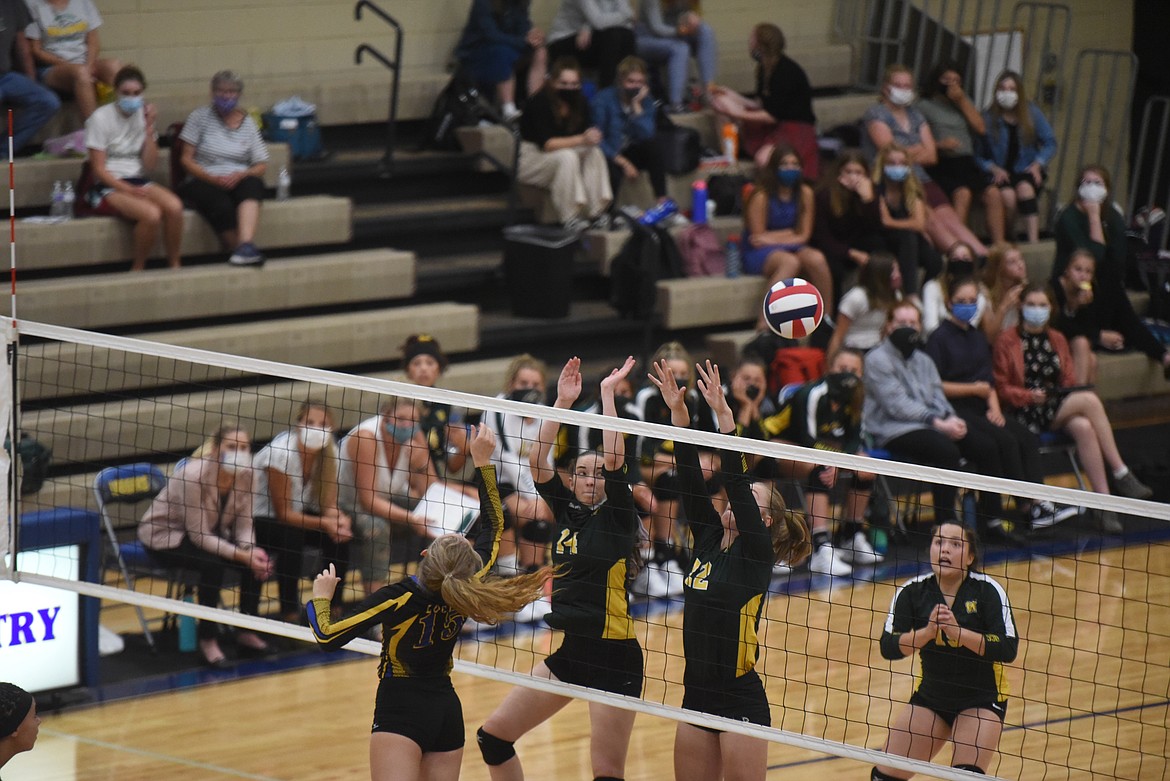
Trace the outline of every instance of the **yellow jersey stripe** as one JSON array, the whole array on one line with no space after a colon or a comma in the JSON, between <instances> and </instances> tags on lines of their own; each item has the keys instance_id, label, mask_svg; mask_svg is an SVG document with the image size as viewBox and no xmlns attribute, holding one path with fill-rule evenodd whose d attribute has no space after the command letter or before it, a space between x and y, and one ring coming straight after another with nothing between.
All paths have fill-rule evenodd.
<instances>
[{"instance_id":1,"label":"yellow jersey stripe","mask_svg":"<svg viewBox=\"0 0 1170 781\"><path fill-rule=\"evenodd\" d=\"M756 661L758 648L758 639L756 629L756 616L758 615L763 595L757 594L743 606L740 612L740 626L738 648L736 677L740 677L753 669Z\"/></svg>"},{"instance_id":2,"label":"yellow jersey stripe","mask_svg":"<svg viewBox=\"0 0 1170 781\"><path fill-rule=\"evenodd\" d=\"M627 561L623 559L614 564L608 571L606 594L606 621L602 635L602 639L614 639L626 640L634 638L633 622L629 615L626 589Z\"/></svg>"}]
</instances>

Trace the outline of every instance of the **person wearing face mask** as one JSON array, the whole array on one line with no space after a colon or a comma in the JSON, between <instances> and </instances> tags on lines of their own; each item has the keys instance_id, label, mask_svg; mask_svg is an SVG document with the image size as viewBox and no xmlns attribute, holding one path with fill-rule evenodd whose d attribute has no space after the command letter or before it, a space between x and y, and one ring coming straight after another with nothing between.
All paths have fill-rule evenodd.
<instances>
[{"instance_id":1,"label":"person wearing face mask","mask_svg":"<svg viewBox=\"0 0 1170 781\"><path fill-rule=\"evenodd\" d=\"M790 147L782 144L774 147L766 165L757 174L754 187L744 206L743 269L745 273L763 275L769 286L782 279L799 276L808 280L820 291L824 299L826 316L833 313L833 281L824 253L809 245L815 217L815 195L811 187L803 181L801 157ZM766 323L762 311L757 322L757 330L765 330Z\"/></svg>"},{"instance_id":2,"label":"person wearing face mask","mask_svg":"<svg viewBox=\"0 0 1170 781\"><path fill-rule=\"evenodd\" d=\"M944 257L942 273L922 286L922 303L924 332L928 337L943 322L950 317L949 300L954 283L959 280L976 278L976 265L974 251L967 245L960 243L950 248ZM981 288L977 296L975 315L968 322L978 327L988 306L987 299Z\"/></svg>"},{"instance_id":3,"label":"person wearing face mask","mask_svg":"<svg viewBox=\"0 0 1170 781\"><path fill-rule=\"evenodd\" d=\"M92 183L87 192L79 193L94 213L120 217L134 223L132 271L143 270L157 240L160 226L168 265L173 269L181 266L180 248L183 228L183 206L181 200L167 188L150 180L147 173L155 169L159 153L155 106L144 101L146 82L141 70L131 64L118 71L114 85L117 97L114 103L99 107L86 122L85 132Z\"/></svg>"},{"instance_id":4,"label":"person wearing face mask","mask_svg":"<svg viewBox=\"0 0 1170 781\"><path fill-rule=\"evenodd\" d=\"M958 415L967 424L968 438L977 443L976 451L995 455L979 461L984 474L1035 483L1043 483L1038 438L1012 416L1005 416L997 393L993 374L991 345L974 321L977 314L978 285L972 276L957 279L950 285L947 300L950 314L929 337L925 349L938 369L943 391ZM1036 502L1022 497L1015 500L1022 527L1042 528L1076 515L1076 508L1065 506L1058 507L1047 501ZM1004 515L1000 494L980 490L977 511L981 522L980 533L986 542L999 538L1014 541L1003 523L987 525L986 519L1000 519Z\"/></svg>"},{"instance_id":5,"label":"person wearing face mask","mask_svg":"<svg viewBox=\"0 0 1170 781\"><path fill-rule=\"evenodd\" d=\"M567 231L581 232L589 222L603 216L613 200L607 161L601 149L602 132L594 125L589 105L582 94L580 65L572 57L561 57L554 61L544 88L531 97L520 121L519 131L522 140L517 175L519 182L546 189L556 215Z\"/></svg>"},{"instance_id":6,"label":"person wearing face mask","mask_svg":"<svg viewBox=\"0 0 1170 781\"><path fill-rule=\"evenodd\" d=\"M939 151L930 125L915 103L914 76L905 65L893 64L886 69L879 101L868 109L863 116L862 147L867 156L875 161L875 173L886 164L877 160L879 152L894 144L902 148L907 158L903 164L909 166L922 189L926 208L924 229L936 249L943 250L959 241L970 244L979 256L986 256L988 250L963 222L951 204L944 189L927 174L926 167L938 165Z\"/></svg>"},{"instance_id":7,"label":"person wearing face mask","mask_svg":"<svg viewBox=\"0 0 1170 781\"><path fill-rule=\"evenodd\" d=\"M902 291L909 296L917 295L921 277L928 281L938 274L942 265L940 257L928 236L929 211L922 185L915 173L906 150L896 144L891 144L880 152L875 162L873 175L884 238L887 246L897 259L902 277Z\"/></svg>"},{"instance_id":8,"label":"person wearing face mask","mask_svg":"<svg viewBox=\"0 0 1170 781\"><path fill-rule=\"evenodd\" d=\"M152 503L138 524L137 537L161 566L198 572L197 598L200 606L218 608L225 573L229 568L241 571L240 597L241 611L255 613L261 583L272 574L272 563L267 552L256 544L253 520L253 471L249 433L232 424L222 426L189 458L184 460ZM199 650L206 665L220 669L228 664L226 655L218 644L216 625L201 618L198 623ZM267 643L252 631L237 632L236 645L244 652L263 653L269 649Z\"/></svg>"},{"instance_id":9,"label":"person wearing face mask","mask_svg":"<svg viewBox=\"0 0 1170 781\"><path fill-rule=\"evenodd\" d=\"M716 85L710 89L711 106L722 119L739 125L741 149L755 160L758 167L766 168L776 146L785 145L799 153L804 180L816 182L819 176L819 152L816 140L816 118L812 108L812 88L805 70L785 54L786 42L783 32L774 24L762 23L755 26L748 41L750 55L756 64L756 92L754 97L745 96L726 86Z\"/></svg>"},{"instance_id":10,"label":"person wearing face mask","mask_svg":"<svg viewBox=\"0 0 1170 781\"><path fill-rule=\"evenodd\" d=\"M333 433L333 416L323 402L311 399L302 403L297 412L294 429L278 434L254 459L255 473L253 515L258 543L273 556L282 619L295 624L298 620L301 602L299 585L306 545L319 548L323 562L334 565L339 578L344 582L349 566L349 544L353 534L350 516L338 510L338 455ZM340 608L343 593L335 593L335 607Z\"/></svg>"},{"instance_id":11,"label":"person wearing face mask","mask_svg":"<svg viewBox=\"0 0 1170 781\"><path fill-rule=\"evenodd\" d=\"M873 252L888 249L883 233L879 203L867 160L858 150L844 150L837 159L830 176L816 192L812 245L820 249L825 256L833 279L833 288L839 297L844 291L845 278L850 271L864 267ZM839 302L834 302L834 310L838 308Z\"/></svg>"},{"instance_id":12,"label":"person wearing face mask","mask_svg":"<svg viewBox=\"0 0 1170 781\"><path fill-rule=\"evenodd\" d=\"M995 343L993 357L995 383L1000 399L1007 410L1034 432L1063 431L1075 441L1078 458L1094 492L1105 494L1117 493L1130 498L1147 499L1154 493L1137 478L1125 463L1117 447L1110 422L1100 399L1092 390L1076 389L1072 356L1064 336L1048 325L1052 311L1050 293L1046 285L1031 283L1021 296L1020 327L1002 331ZM1120 533L1123 528L1114 511L1098 511L1098 521L1106 533Z\"/></svg>"},{"instance_id":13,"label":"person wearing face mask","mask_svg":"<svg viewBox=\"0 0 1170 781\"><path fill-rule=\"evenodd\" d=\"M779 477L799 480L806 497L813 549L809 564L811 572L839 577L851 575L854 566L872 565L882 560L868 541L864 517L874 479L873 473L857 472L800 460L778 462ZM863 455L861 417L864 394L862 378L864 370L863 352L844 347L834 355L823 378L799 387L786 407L762 422L767 438L815 449ZM843 516L833 539L833 504L841 504Z\"/></svg>"},{"instance_id":14,"label":"person wearing face mask","mask_svg":"<svg viewBox=\"0 0 1170 781\"><path fill-rule=\"evenodd\" d=\"M1039 239L1039 218L1038 197L1047 178L1046 170L1057 152L1057 141L1051 125L1039 106L1026 99L1023 80L1017 72L1006 70L997 77L992 101L982 114L985 127L984 141L979 150L978 161L1000 190L1005 210L1005 223L1013 234L1017 217L1023 220L1028 241L1035 244Z\"/></svg>"},{"instance_id":15,"label":"person wearing face mask","mask_svg":"<svg viewBox=\"0 0 1170 781\"><path fill-rule=\"evenodd\" d=\"M636 57L627 57L618 64L616 83L598 92L592 101L591 108L595 123L602 135L600 147L608 162L610 182L615 204L624 180L636 178L643 169L648 173L654 196L659 204L666 199L666 175L659 145L656 140L658 106L650 94L646 62Z\"/></svg>"},{"instance_id":16,"label":"person wearing face mask","mask_svg":"<svg viewBox=\"0 0 1170 781\"><path fill-rule=\"evenodd\" d=\"M599 84L614 84L617 66L624 58L635 54L634 13L629 0L562 0L547 34L549 59L554 61L562 57L573 58L584 66L597 69Z\"/></svg>"},{"instance_id":17,"label":"person wearing face mask","mask_svg":"<svg viewBox=\"0 0 1170 781\"><path fill-rule=\"evenodd\" d=\"M181 164L187 178L178 188L178 193L186 205L198 212L214 229L226 250L232 252L228 261L234 265L260 265L265 260L254 243L264 191L263 177L267 167L268 151L254 120L238 103L244 87L242 79L229 69L216 73L211 80L211 103L196 108L188 117L179 136L182 145Z\"/></svg>"},{"instance_id":18,"label":"person wearing face mask","mask_svg":"<svg viewBox=\"0 0 1170 781\"><path fill-rule=\"evenodd\" d=\"M1110 335L1101 345L1108 349L1131 348L1142 351L1162 368L1164 377L1170 380L1170 352L1141 323L1126 292L1125 283L1128 256L1126 230L1122 213L1112 198L1111 178L1107 170L1098 165L1089 165L1080 170L1075 200L1058 213L1054 226L1056 255L1051 274L1051 283L1056 287L1064 275L1075 250L1088 250L1096 260L1094 301L1100 326L1119 335L1120 340Z\"/></svg>"}]
</instances>

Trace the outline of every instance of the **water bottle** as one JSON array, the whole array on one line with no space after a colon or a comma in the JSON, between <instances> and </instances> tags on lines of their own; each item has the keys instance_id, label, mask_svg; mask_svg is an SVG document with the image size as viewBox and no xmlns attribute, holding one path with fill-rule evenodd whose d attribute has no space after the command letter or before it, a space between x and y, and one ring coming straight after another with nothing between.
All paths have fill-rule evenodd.
<instances>
[{"instance_id":1,"label":"water bottle","mask_svg":"<svg viewBox=\"0 0 1170 781\"><path fill-rule=\"evenodd\" d=\"M678 204L672 199L668 198L647 211L642 216L639 221L642 225L651 226L655 225L678 212Z\"/></svg>"},{"instance_id":2,"label":"water bottle","mask_svg":"<svg viewBox=\"0 0 1170 781\"><path fill-rule=\"evenodd\" d=\"M735 163L738 158L739 135L738 128L734 123L728 122L723 125L721 135L723 155L729 163Z\"/></svg>"},{"instance_id":3,"label":"water bottle","mask_svg":"<svg viewBox=\"0 0 1170 781\"><path fill-rule=\"evenodd\" d=\"M177 620L178 628L178 648L180 652L190 653L196 650L197 640L196 619L190 616L184 615L180 615ZM193 595L189 592L183 596L183 601L187 603L193 603Z\"/></svg>"},{"instance_id":4,"label":"water bottle","mask_svg":"<svg viewBox=\"0 0 1170 781\"><path fill-rule=\"evenodd\" d=\"M740 276L742 271L742 259L740 247L740 238L737 236L732 236L728 239L725 251L726 275L729 278L736 278Z\"/></svg>"},{"instance_id":5,"label":"water bottle","mask_svg":"<svg viewBox=\"0 0 1170 781\"><path fill-rule=\"evenodd\" d=\"M50 203L50 217L60 217L62 213L63 203L63 189L61 180L55 180L52 189Z\"/></svg>"},{"instance_id":6,"label":"water bottle","mask_svg":"<svg viewBox=\"0 0 1170 781\"><path fill-rule=\"evenodd\" d=\"M76 195L74 190L72 181L65 181L62 196L62 217L66 220L70 220L74 214Z\"/></svg>"},{"instance_id":7,"label":"water bottle","mask_svg":"<svg viewBox=\"0 0 1170 781\"><path fill-rule=\"evenodd\" d=\"M276 192L276 200L281 201L288 200L290 196L292 181L291 175L288 169L282 167L278 176L278 182Z\"/></svg>"},{"instance_id":8,"label":"water bottle","mask_svg":"<svg viewBox=\"0 0 1170 781\"><path fill-rule=\"evenodd\" d=\"M707 181L700 179L692 183L692 222L695 224L707 224L708 208Z\"/></svg>"}]
</instances>

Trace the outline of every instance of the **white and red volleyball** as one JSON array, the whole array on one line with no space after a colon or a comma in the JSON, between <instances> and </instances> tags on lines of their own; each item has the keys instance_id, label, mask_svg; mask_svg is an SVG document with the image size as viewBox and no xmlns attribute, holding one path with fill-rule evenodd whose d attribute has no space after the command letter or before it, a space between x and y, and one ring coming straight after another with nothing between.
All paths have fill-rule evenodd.
<instances>
[{"instance_id":1,"label":"white and red volleyball","mask_svg":"<svg viewBox=\"0 0 1170 781\"><path fill-rule=\"evenodd\" d=\"M788 278L776 282L766 293L763 303L763 313L768 326L775 333L783 338L797 339L811 334L821 323L824 313L824 302L821 294L815 286L802 278Z\"/></svg>"}]
</instances>

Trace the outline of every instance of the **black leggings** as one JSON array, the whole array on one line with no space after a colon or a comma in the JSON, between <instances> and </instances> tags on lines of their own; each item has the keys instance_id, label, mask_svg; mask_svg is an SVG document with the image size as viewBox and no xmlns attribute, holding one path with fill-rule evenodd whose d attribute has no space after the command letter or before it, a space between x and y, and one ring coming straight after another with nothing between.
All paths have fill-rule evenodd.
<instances>
[{"instance_id":1,"label":"black leggings","mask_svg":"<svg viewBox=\"0 0 1170 781\"><path fill-rule=\"evenodd\" d=\"M277 583L281 615L287 616L298 612L302 603L299 582L303 572L305 547L310 545L319 548L322 554L323 564L333 563L338 577L344 583L349 567L350 543L339 543L324 532L306 529L281 522L273 518L260 516L253 519L258 543L274 560L274 574ZM340 606L344 590L340 587L336 590L333 600L334 605Z\"/></svg>"},{"instance_id":2,"label":"black leggings","mask_svg":"<svg viewBox=\"0 0 1170 781\"><path fill-rule=\"evenodd\" d=\"M190 179L178 187L178 194L185 204L200 214L218 234L237 229L237 206L245 200L262 200L265 192L263 181L255 176L246 176L231 190L197 179Z\"/></svg>"},{"instance_id":3,"label":"black leggings","mask_svg":"<svg viewBox=\"0 0 1170 781\"><path fill-rule=\"evenodd\" d=\"M902 295L907 296L918 294L920 287L920 269L926 273L921 279L922 284L938 275L942 267L941 256L921 233L914 231L889 228L886 232L886 239L890 250L897 259L902 278Z\"/></svg>"},{"instance_id":4,"label":"black leggings","mask_svg":"<svg viewBox=\"0 0 1170 781\"><path fill-rule=\"evenodd\" d=\"M577 49L575 34L549 43L547 49L550 64L562 57L568 56L575 57L583 68L596 68L598 72L598 89L614 85L617 66L625 57L635 54L635 38L633 30L627 27L612 27L599 30L593 29L589 48L582 50Z\"/></svg>"},{"instance_id":5,"label":"black leggings","mask_svg":"<svg viewBox=\"0 0 1170 781\"><path fill-rule=\"evenodd\" d=\"M626 158L638 169L648 173L655 198L662 199L666 193L666 176L661 150L655 138L632 143L619 153ZM616 206L619 193L625 179L623 169L610 159L608 165L613 199L612 203Z\"/></svg>"},{"instance_id":6,"label":"black leggings","mask_svg":"<svg viewBox=\"0 0 1170 781\"><path fill-rule=\"evenodd\" d=\"M198 572L197 596L198 602L203 607L218 608L225 574L229 569L240 572L240 609L242 613L256 615L261 585L253 576L249 567L225 559L196 546L188 537L184 537L178 547L166 550L151 550L150 555L158 564L167 569L184 569ZM198 636L202 641L214 638L217 632L215 623L200 619L198 623Z\"/></svg>"}]
</instances>

